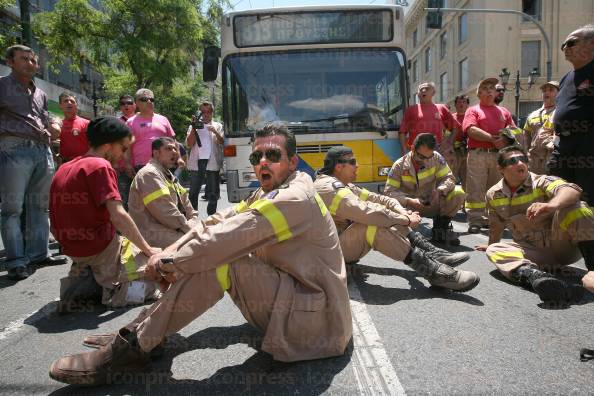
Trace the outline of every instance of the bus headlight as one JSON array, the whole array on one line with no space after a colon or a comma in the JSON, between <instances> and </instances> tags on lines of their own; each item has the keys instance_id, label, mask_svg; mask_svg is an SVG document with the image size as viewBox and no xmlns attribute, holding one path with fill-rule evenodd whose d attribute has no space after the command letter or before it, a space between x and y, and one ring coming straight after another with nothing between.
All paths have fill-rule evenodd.
<instances>
[{"instance_id":1,"label":"bus headlight","mask_svg":"<svg viewBox=\"0 0 594 396\"><path fill-rule=\"evenodd\" d=\"M388 175L391 168L390 166L385 166L387 167L378 167L378 176L386 176Z\"/></svg>"},{"instance_id":2,"label":"bus headlight","mask_svg":"<svg viewBox=\"0 0 594 396\"><path fill-rule=\"evenodd\" d=\"M248 182L257 181L257 178L254 172L242 172L242 179L244 182Z\"/></svg>"}]
</instances>

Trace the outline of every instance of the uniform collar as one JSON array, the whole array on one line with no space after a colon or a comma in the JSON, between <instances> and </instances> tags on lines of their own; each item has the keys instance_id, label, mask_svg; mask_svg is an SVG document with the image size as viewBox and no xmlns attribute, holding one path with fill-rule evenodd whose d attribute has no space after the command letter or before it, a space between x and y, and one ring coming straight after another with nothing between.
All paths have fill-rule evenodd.
<instances>
[{"instance_id":1,"label":"uniform collar","mask_svg":"<svg viewBox=\"0 0 594 396\"><path fill-rule=\"evenodd\" d=\"M148 162L151 164L158 170L161 172L166 179L172 181L176 182L176 179L173 174L169 171L169 169L164 168L162 164L160 162L153 158Z\"/></svg>"},{"instance_id":2,"label":"uniform collar","mask_svg":"<svg viewBox=\"0 0 594 396\"><path fill-rule=\"evenodd\" d=\"M522 184L516 189L515 193L530 191L533 189L533 175L530 171L528 175ZM499 183L499 189L503 194L511 199L512 193L509 187L502 177Z\"/></svg>"}]
</instances>

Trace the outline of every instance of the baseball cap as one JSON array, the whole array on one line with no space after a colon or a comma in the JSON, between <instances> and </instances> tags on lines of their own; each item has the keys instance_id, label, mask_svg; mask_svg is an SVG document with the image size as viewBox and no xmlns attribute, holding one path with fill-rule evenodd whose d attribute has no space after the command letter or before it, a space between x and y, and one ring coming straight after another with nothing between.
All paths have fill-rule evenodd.
<instances>
[{"instance_id":1,"label":"baseball cap","mask_svg":"<svg viewBox=\"0 0 594 396\"><path fill-rule=\"evenodd\" d=\"M541 85L541 86L538 88L542 90L543 89L547 86L551 86L557 89L558 90L560 89L560 85L558 81L550 81Z\"/></svg>"},{"instance_id":2,"label":"baseball cap","mask_svg":"<svg viewBox=\"0 0 594 396\"><path fill-rule=\"evenodd\" d=\"M332 172L335 166L339 159L345 155L353 154L352 149L346 146L333 146L327 151L324 161L324 166L318 171L321 173L327 174Z\"/></svg>"},{"instance_id":3,"label":"baseball cap","mask_svg":"<svg viewBox=\"0 0 594 396\"><path fill-rule=\"evenodd\" d=\"M485 84L490 83L494 85L498 84L499 82L500 81L496 78L490 77L492 78L487 78L480 81L477 86L476 92L478 95L480 87Z\"/></svg>"}]
</instances>

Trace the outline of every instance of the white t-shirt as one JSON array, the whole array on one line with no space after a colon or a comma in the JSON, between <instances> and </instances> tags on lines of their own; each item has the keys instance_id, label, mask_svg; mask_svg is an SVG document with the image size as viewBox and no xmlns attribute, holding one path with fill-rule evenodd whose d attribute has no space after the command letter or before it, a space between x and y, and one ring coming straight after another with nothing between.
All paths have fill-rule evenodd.
<instances>
[{"instance_id":1,"label":"white t-shirt","mask_svg":"<svg viewBox=\"0 0 594 396\"><path fill-rule=\"evenodd\" d=\"M188 158L188 162L187 166L188 170L194 171L198 171L198 159L209 159L207 170L217 170L220 168L218 156L213 154L213 150L220 150L219 145L214 142L214 136L206 127L208 125L213 125L217 130L221 131L223 125L213 120L211 123L205 124L205 128L198 130L198 136L200 137L201 147L198 147L197 143L194 144L191 149ZM191 132L193 127L189 126L187 132L188 136Z\"/></svg>"}]
</instances>

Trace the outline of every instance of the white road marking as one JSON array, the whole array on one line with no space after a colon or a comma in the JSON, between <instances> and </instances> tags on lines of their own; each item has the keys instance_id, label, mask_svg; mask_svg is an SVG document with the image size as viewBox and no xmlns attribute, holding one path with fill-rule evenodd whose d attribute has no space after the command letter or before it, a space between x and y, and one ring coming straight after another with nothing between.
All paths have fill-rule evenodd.
<instances>
[{"instance_id":1,"label":"white road marking","mask_svg":"<svg viewBox=\"0 0 594 396\"><path fill-rule=\"evenodd\" d=\"M353 325L353 334L354 348L352 365L360 394L365 395L402 395L406 394L389 359L383 343L371 318L356 283L352 281L349 285L349 293L351 297L351 306Z\"/></svg>"},{"instance_id":2,"label":"white road marking","mask_svg":"<svg viewBox=\"0 0 594 396\"><path fill-rule=\"evenodd\" d=\"M10 323L0 331L0 341L4 340L12 335L17 333L25 324L31 325L39 320L48 316L52 313L56 311L57 307L57 300L49 304L40 309L14 321Z\"/></svg>"}]
</instances>

